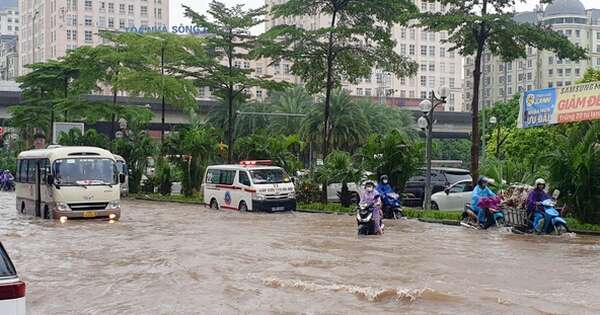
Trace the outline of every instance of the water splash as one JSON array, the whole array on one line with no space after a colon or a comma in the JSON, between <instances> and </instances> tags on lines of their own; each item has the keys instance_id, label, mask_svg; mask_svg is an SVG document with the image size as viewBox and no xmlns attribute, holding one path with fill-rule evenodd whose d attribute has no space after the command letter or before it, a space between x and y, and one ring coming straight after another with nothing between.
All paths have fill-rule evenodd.
<instances>
[{"instance_id":1,"label":"water splash","mask_svg":"<svg viewBox=\"0 0 600 315\"><path fill-rule=\"evenodd\" d=\"M305 291L315 292L320 291L343 292L355 295L359 298L373 302L402 301L411 303L421 299L425 299L431 301L443 301L450 302L455 301L459 298L448 294L442 293L430 288L416 289L392 288L381 289L370 287L364 287L352 285L338 284L320 284L298 280L284 280L272 277L263 280L263 284L272 288L290 288L299 289Z\"/></svg>"}]
</instances>

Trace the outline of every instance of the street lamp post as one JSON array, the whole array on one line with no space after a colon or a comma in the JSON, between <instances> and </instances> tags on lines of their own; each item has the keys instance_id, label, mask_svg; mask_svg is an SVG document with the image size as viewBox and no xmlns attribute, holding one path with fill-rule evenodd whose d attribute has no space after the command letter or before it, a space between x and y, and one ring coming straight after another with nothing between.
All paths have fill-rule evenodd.
<instances>
[{"instance_id":1,"label":"street lamp post","mask_svg":"<svg viewBox=\"0 0 600 315\"><path fill-rule=\"evenodd\" d=\"M427 165L426 170L426 177L424 203L424 209L428 211L431 207L431 193L432 195L431 178L432 142L432 138L434 119L434 111L439 105L446 104L446 99L449 92L447 87L440 87L438 91L439 97L432 91L430 100L424 100L419 104L424 115L418 119L418 126L423 129L426 129L426 161Z\"/></svg>"},{"instance_id":2,"label":"street lamp post","mask_svg":"<svg viewBox=\"0 0 600 315\"><path fill-rule=\"evenodd\" d=\"M35 23L36 19L39 15L39 11L37 10L36 10L33 15L32 20L32 64L36 62L35 57L35 48L36 44L35 39Z\"/></svg>"},{"instance_id":3,"label":"street lamp post","mask_svg":"<svg viewBox=\"0 0 600 315\"><path fill-rule=\"evenodd\" d=\"M165 106L166 108L165 102L164 79L165 69L164 64L166 45L166 41L164 38L155 36L148 36L148 38L159 41L161 44L161 94L162 98L161 103L161 148L164 143L165 127Z\"/></svg>"},{"instance_id":4,"label":"street lamp post","mask_svg":"<svg viewBox=\"0 0 600 315\"><path fill-rule=\"evenodd\" d=\"M489 121L491 125L495 125L497 130L495 131L497 132L496 147L495 154L497 159L499 159L499 155L500 139L500 125L498 120L495 116L491 116Z\"/></svg>"}]
</instances>

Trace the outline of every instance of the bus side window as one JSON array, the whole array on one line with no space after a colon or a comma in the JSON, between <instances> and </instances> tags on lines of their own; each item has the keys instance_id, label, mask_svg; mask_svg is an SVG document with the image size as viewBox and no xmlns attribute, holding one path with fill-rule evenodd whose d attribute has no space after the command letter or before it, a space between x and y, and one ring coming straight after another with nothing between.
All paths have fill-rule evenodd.
<instances>
[{"instance_id":1,"label":"bus side window","mask_svg":"<svg viewBox=\"0 0 600 315\"><path fill-rule=\"evenodd\" d=\"M28 160L24 159L20 161L19 180L22 183L26 183L27 181L27 174L28 166L27 164Z\"/></svg>"},{"instance_id":2,"label":"bus side window","mask_svg":"<svg viewBox=\"0 0 600 315\"><path fill-rule=\"evenodd\" d=\"M251 186L251 184L248 175L246 171L239 171L239 183L246 186Z\"/></svg>"},{"instance_id":3,"label":"bus side window","mask_svg":"<svg viewBox=\"0 0 600 315\"><path fill-rule=\"evenodd\" d=\"M16 173L14 174L15 178L15 182L20 182L20 177L21 165L21 161L23 160L17 160L16 167Z\"/></svg>"},{"instance_id":4,"label":"bus side window","mask_svg":"<svg viewBox=\"0 0 600 315\"><path fill-rule=\"evenodd\" d=\"M50 173L49 164L49 160L47 159L44 159L40 160L40 179L41 183L46 184L47 184L46 179L47 181L47 175L51 174Z\"/></svg>"},{"instance_id":5,"label":"bus side window","mask_svg":"<svg viewBox=\"0 0 600 315\"><path fill-rule=\"evenodd\" d=\"M28 160L27 177L27 182L30 183L35 183L36 170L37 166L38 160L35 160L31 159L33 160Z\"/></svg>"}]
</instances>

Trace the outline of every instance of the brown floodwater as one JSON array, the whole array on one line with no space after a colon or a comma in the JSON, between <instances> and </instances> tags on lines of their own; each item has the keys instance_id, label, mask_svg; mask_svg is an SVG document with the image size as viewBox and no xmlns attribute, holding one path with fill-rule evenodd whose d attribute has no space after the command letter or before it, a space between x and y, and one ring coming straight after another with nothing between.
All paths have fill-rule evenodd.
<instances>
[{"instance_id":1,"label":"brown floodwater","mask_svg":"<svg viewBox=\"0 0 600 315\"><path fill-rule=\"evenodd\" d=\"M13 194L2 193L0 197L0 239L8 250L21 276L28 283L27 304L29 314L366 314L600 314L600 239L580 236L520 236L497 230L484 232L465 228L422 223L415 220L387 221L385 236L357 238L354 219L350 216L295 213L260 214L215 211L196 206L126 200L121 221L112 224L105 221L70 221L64 224L21 216L16 213Z\"/></svg>"}]
</instances>

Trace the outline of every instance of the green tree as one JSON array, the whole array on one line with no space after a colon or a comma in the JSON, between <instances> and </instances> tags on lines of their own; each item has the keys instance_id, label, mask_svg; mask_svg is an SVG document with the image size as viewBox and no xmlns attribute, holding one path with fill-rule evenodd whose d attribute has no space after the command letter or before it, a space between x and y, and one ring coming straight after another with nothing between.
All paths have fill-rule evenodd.
<instances>
[{"instance_id":1,"label":"green tree","mask_svg":"<svg viewBox=\"0 0 600 315\"><path fill-rule=\"evenodd\" d=\"M341 151L332 151L325 159L323 165L316 168L315 173L315 178L320 182L338 182L342 184L340 199L342 206L349 207L352 203L351 198L352 196L348 188L348 183L353 182L357 182L361 179L362 171L353 164L352 157L347 152Z\"/></svg>"},{"instance_id":2,"label":"green tree","mask_svg":"<svg viewBox=\"0 0 600 315\"><path fill-rule=\"evenodd\" d=\"M110 141L108 137L104 135L99 133L94 129L87 129L83 135L79 129L72 129L67 133L63 132L58 135L59 139L59 144L66 146L89 146L102 148L106 149L110 149Z\"/></svg>"},{"instance_id":3,"label":"green tree","mask_svg":"<svg viewBox=\"0 0 600 315\"><path fill-rule=\"evenodd\" d=\"M551 183L561 191L561 199L574 209L574 215L583 222L596 224L600 223L600 212L598 208L600 201L600 122L586 122L569 127L565 133L556 137L558 142L548 161L551 175Z\"/></svg>"},{"instance_id":4,"label":"green tree","mask_svg":"<svg viewBox=\"0 0 600 315\"><path fill-rule=\"evenodd\" d=\"M315 102L314 99L303 87L295 86L282 91L276 91L271 94L268 101L273 112L297 115L306 115L313 106ZM280 117L271 117L271 128L277 133L288 135L296 134L301 129L303 117L299 116L284 116Z\"/></svg>"},{"instance_id":5,"label":"green tree","mask_svg":"<svg viewBox=\"0 0 600 315\"><path fill-rule=\"evenodd\" d=\"M322 133L322 156L327 157L333 135L329 131L333 129L330 113L332 105L332 92L339 87L344 79L355 84L358 79L371 76L374 67L398 76L410 75L416 72L416 64L395 52L396 43L391 36L391 30L394 25L406 23L417 10L412 1L406 0L375 0L371 1L355 0L290 0L272 7L273 19L293 17L316 16L327 18L327 26L314 29L306 29L291 25L277 25L261 36L261 48L257 51L259 56L272 57L275 63L282 59L293 61L291 72L301 78L310 93L324 92L325 96L323 104L323 127L319 128Z\"/></svg>"},{"instance_id":6,"label":"green tree","mask_svg":"<svg viewBox=\"0 0 600 315\"><path fill-rule=\"evenodd\" d=\"M479 111L482 58L486 50L508 62L521 58L527 58L527 48L531 47L554 52L561 59L581 60L587 56L585 50L571 43L567 37L542 25L520 24L513 19L515 4L526 0L441 0L442 5L450 5L451 9L443 13L423 13L419 15L420 25L429 31L439 32L446 31L451 34L447 41L455 45L451 48L457 50L464 56L475 56L473 76L472 122L471 172L473 178L478 178L479 172L479 146L480 140L479 117ZM551 0L541 0L546 4Z\"/></svg>"},{"instance_id":7,"label":"green tree","mask_svg":"<svg viewBox=\"0 0 600 315\"><path fill-rule=\"evenodd\" d=\"M243 5L236 5L232 7L226 7L222 2L212 1L209 5L208 13L210 18L194 11L189 7L185 5L185 16L192 19L193 23L202 28L212 35L205 37L205 43L201 48L207 50L209 58L198 58L197 54L191 53L185 61L187 66L195 70L179 69L187 76L193 77L200 88L211 87L214 93L227 103L227 128L228 162L233 161L235 108L237 100L244 98L249 89L253 87L260 87L268 90L281 88L284 84L272 81L266 76L253 75L254 69L242 67L241 63L250 61L253 57L253 50L256 46L256 38L250 34L250 29L264 22L263 17L266 12L264 7L253 9L245 10Z\"/></svg>"},{"instance_id":8,"label":"green tree","mask_svg":"<svg viewBox=\"0 0 600 315\"><path fill-rule=\"evenodd\" d=\"M412 141L410 137L404 133L394 130L384 135L374 134L370 136L365 145L360 149L359 156L362 159L363 169L376 173L378 177L384 174L388 175L392 184L393 184L397 191L403 191L406 182L416 171L423 164L423 144Z\"/></svg>"},{"instance_id":9,"label":"green tree","mask_svg":"<svg viewBox=\"0 0 600 315\"><path fill-rule=\"evenodd\" d=\"M437 160L458 160L463 162L463 166L466 167L470 164L470 148L471 144L470 140L464 139L433 139L433 144L432 159Z\"/></svg>"},{"instance_id":10,"label":"green tree","mask_svg":"<svg viewBox=\"0 0 600 315\"><path fill-rule=\"evenodd\" d=\"M182 188L184 195L191 196L199 191L202 181L202 177L207 166L211 162L215 160L219 147L218 139L221 138L216 129L202 125L196 121L191 125L180 129L170 135L165 145L165 151L174 156L174 161L183 172Z\"/></svg>"},{"instance_id":11,"label":"green tree","mask_svg":"<svg viewBox=\"0 0 600 315\"><path fill-rule=\"evenodd\" d=\"M362 145L370 133L370 127L362 109L354 100L349 93L341 89L333 90L330 101L331 103L329 123L330 129L328 133L333 145L336 150L343 150L352 152ZM323 118L325 115L325 107L321 106L313 106L303 121L300 131L306 142L319 143L324 139L321 137L323 130Z\"/></svg>"},{"instance_id":12,"label":"green tree","mask_svg":"<svg viewBox=\"0 0 600 315\"><path fill-rule=\"evenodd\" d=\"M304 149L304 144L298 135L285 136L281 134L275 135L270 134L268 130L263 129L248 136L239 138L236 142L237 149L236 150L238 160L272 160L274 165L284 168L288 173L293 174L302 167L299 156Z\"/></svg>"},{"instance_id":13,"label":"green tree","mask_svg":"<svg viewBox=\"0 0 600 315\"><path fill-rule=\"evenodd\" d=\"M513 99L507 102L498 102L492 107L485 108L482 117L486 117L488 118L495 117L497 121L496 125L489 127L483 137L486 137L488 145L486 149L488 153L488 156L495 156L496 159L502 159L502 153L501 148L510 135L516 128L520 108L519 103L520 99L520 95L516 95Z\"/></svg>"},{"instance_id":14,"label":"green tree","mask_svg":"<svg viewBox=\"0 0 600 315\"><path fill-rule=\"evenodd\" d=\"M121 156L125 159L130 170L131 171L129 181L129 191L132 193L138 193L140 190L140 185L142 177L146 170L147 164L147 158L154 156L156 149L150 138L145 131L136 130L132 130L124 137L120 139L116 139L113 143L113 148L112 152Z\"/></svg>"}]
</instances>

